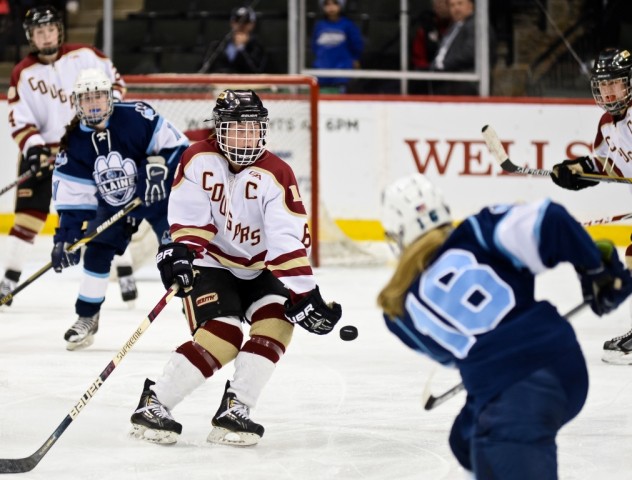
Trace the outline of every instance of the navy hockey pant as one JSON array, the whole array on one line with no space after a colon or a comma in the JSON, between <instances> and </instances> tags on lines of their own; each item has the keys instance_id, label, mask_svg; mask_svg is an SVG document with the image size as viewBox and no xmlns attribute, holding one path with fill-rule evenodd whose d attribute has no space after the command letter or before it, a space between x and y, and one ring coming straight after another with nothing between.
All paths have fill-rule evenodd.
<instances>
[{"instance_id":1,"label":"navy hockey pant","mask_svg":"<svg viewBox=\"0 0 632 480\"><path fill-rule=\"evenodd\" d=\"M450 445L455 456L466 469L474 471L477 480L507 479L516 480L557 480L557 457L556 436L561 427L580 411L587 395L588 383L586 368L581 353L569 355L574 363L573 372L558 366L541 369L511 386L484 406L477 415L468 401L454 423L450 436ZM567 375L560 375L562 370Z\"/></svg>"}]
</instances>

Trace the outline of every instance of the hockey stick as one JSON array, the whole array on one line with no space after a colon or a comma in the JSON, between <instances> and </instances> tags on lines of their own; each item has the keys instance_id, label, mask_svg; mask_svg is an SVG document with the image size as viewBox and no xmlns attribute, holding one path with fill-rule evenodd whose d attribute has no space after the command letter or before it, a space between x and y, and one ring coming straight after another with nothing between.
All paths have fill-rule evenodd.
<instances>
[{"instance_id":1,"label":"hockey stick","mask_svg":"<svg viewBox=\"0 0 632 480\"><path fill-rule=\"evenodd\" d=\"M422 395L422 400L425 410L431 410L444 403L465 389L465 388L462 382L456 385L443 393L436 396L430 394L430 383L434 374L431 374L428 379ZM568 319L569 319L578 313L590 303L584 301L572 309L563 316Z\"/></svg>"},{"instance_id":2,"label":"hockey stick","mask_svg":"<svg viewBox=\"0 0 632 480\"><path fill-rule=\"evenodd\" d=\"M29 170L27 170L16 178L13 182L4 187L0 190L0 195L2 195L12 189L16 186L24 182L29 179L33 176L33 173Z\"/></svg>"},{"instance_id":3,"label":"hockey stick","mask_svg":"<svg viewBox=\"0 0 632 480\"><path fill-rule=\"evenodd\" d=\"M11 183L6 186L0 190L0 196L12 189L16 186L21 184L35 175L31 170L27 170L21 174ZM53 165L55 160L55 156L49 158L48 164L50 169Z\"/></svg>"},{"instance_id":4,"label":"hockey stick","mask_svg":"<svg viewBox=\"0 0 632 480\"><path fill-rule=\"evenodd\" d=\"M68 247L67 251L70 253L74 252L86 244L123 217L142 204L142 201L138 198L136 198L124 207L102 223L97 227L82 238ZM1 298L0 299L0 306L1 306L12 300L14 296L36 280L50 269L52 268L52 262L49 262L37 271L12 291Z\"/></svg>"},{"instance_id":5,"label":"hockey stick","mask_svg":"<svg viewBox=\"0 0 632 480\"><path fill-rule=\"evenodd\" d=\"M503 170L507 172L524 175L549 176L553 173L551 170L541 169L536 169L519 166L512 162L504 148L495 130L491 126L487 125L482 128L482 135L488 148ZM585 173L577 176L579 178L598 182L632 184L632 178L626 177L614 177L605 175Z\"/></svg>"},{"instance_id":6,"label":"hockey stick","mask_svg":"<svg viewBox=\"0 0 632 480\"><path fill-rule=\"evenodd\" d=\"M613 223L625 220L632 219L632 213L625 214L617 215L609 217L605 217L598 219L581 222L581 226L587 226L600 225L604 224Z\"/></svg>"},{"instance_id":7,"label":"hockey stick","mask_svg":"<svg viewBox=\"0 0 632 480\"><path fill-rule=\"evenodd\" d=\"M179 288L178 284L174 283L166 292L143 321L96 379L78 400L68 414L37 451L30 456L18 459L0 459L0 473L21 473L31 471L37 465L81 412L122 360L167 304L176 294Z\"/></svg>"}]
</instances>

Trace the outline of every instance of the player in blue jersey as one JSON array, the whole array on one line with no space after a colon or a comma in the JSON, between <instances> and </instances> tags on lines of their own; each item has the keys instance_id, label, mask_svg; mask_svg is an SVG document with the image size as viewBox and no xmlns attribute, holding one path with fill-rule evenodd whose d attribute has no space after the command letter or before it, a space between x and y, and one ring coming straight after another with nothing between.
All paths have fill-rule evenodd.
<instances>
[{"instance_id":1,"label":"player in blue jersey","mask_svg":"<svg viewBox=\"0 0 632 480\"><path fill-rule=\"evenodd\" d=\"M94 335L98 329L100 307L104 300L113 257L124 252L143 218L149 222L160 242L168 242L167 199L180 154L189 144L187 137L144 102L128 103L114 103L112 97L112 83L102 72L94 69L81 71L74 86L72 98L77 115L69 125L62 140L53 175L53 201L60 218L51 255L53 267L58 272L68 266L78 263L80 252L68 253L67 247L81 238L84 232L84 221L90 231L138 196L144 203L125 218L112 225L85 247L83 276L75 306L78 319L64 335L69 350L86 347L92 344Z\"/></svg>"},{"instance_id":2,"label":"player in blue jersey","mask_svg":"<svg viewBox=\"0 0 632 480\"><path fill-rule=\"evenodd\" d=\"M632 291L632 277L619 260L612 242L593 242L587 233L560 205L547 200L524 204L489 207L470 217L453 230L451 215L440 192L423 176L419 174L396 181L384 191L382 223L388 236L402 252L394 275L378 296L388 328L409 347L443 364L458 367L468 395L465 405L453 424L449 440L452 451L462 466L475 474L476 479L548 480L557 478L556 435L560 428L577 415L585 403L588 387L586 363L571 325L549 302L534 300L535 275L564 262L570 262L578 272L584 297L596 314L601 315L615 309Z\"/></svg>"}]
</instances>

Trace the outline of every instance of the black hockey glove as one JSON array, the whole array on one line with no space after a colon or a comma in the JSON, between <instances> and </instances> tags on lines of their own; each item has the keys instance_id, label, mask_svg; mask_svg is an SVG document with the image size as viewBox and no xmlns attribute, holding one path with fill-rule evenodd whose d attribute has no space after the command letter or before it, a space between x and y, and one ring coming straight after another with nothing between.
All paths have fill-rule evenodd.
<instances>
[{"instance_id":1,"label":"black hockey glove","mask_svg":"<svg viewBox=\"0 0 632 480\"><path fill-rule=\"evenodd\" d=\"M579 272L584 300L589 303L594 313L600 316L610 312L618 307L632 292L632 277L630 273L620 261L614 244L608 240L601 240L596 242L596 246L600 251L603 263L598 269Z\"/></svg>"},{"instance_id":2,"label":"black hockey glove","mask_svg":"<svg viewBox=\"0 0 632 480\"><path fill-rule=\"evenodd\" d=\"M61 241L55 243L51 255L51 262L55 272L60 273L65 268L78 264L81 256L81 249L79 248L73 252L68 252L68 248L75 242L70 243Z\"/></svg>"},{"instance_id":3,"label":"black hockey glove","mask_svg":"<svg viewBox=\"0 0 632 480\"><path fill-rule=\"evenodd\" d=\"M160 272L162 283L166 289L170 288L175 281L181 288L175 295L179 297L187 297L191 292L195 278L192 263L195 255L184 244L175 242L160 246L156 259L157 265Z\"/></svg>"},{"instance_id":4,"label":"black hockey glove","mask_svg":"<svg viewBox=\"0 0 632 480\"><path fill-rule=\"evenodd\" d=\"M169 170L165 165L158 163L148 163L146 166L146 181L144 199L145 205L150 205L163 200L167 198L167 192L165 183L169 174ZM159 158L163 160L162 157L149 157L152 158Z\"/></svg>"},{"instance_id":5,"label":"black hockey glove","mask_svg":"<svg viewBox=\"0 0 632 480\"><path fill-rule=\"evenodd\" d=\"M554 183L562 188L577 191L589 187L597 185L599 182L579 178L580 174L593 172L589 157L581 157L574 160L565 160L561 163L554 165L551 175L551 178Z\"/></svg>"},{"instance_id":6,"label":"black hockey glove","mask_svg":"<svg viewBox=\"0 0 632 480\"><path fill-rule=\"evenodd\" d=\"M304 298L292 305L290 300L286 301L285 306L285 315L293 324L298 324L310 332L319 335L323 335L331 332L341 317L342 311L340 305L334 302L326 304L320 295L319 288L317 287Z\"/></svg>"},{"instance_id":7,"label":"black hockey glove","mask_svg":"<svg viewBox=\"0 0 632 480\"><path fill-rule=\"evenodd\" d=\"M42 146L35 146L28 149L24 159L25 165L25 171L29 170L38 178L44 178L50 176L54 167L53 163L50 161L51 153L50 147Z\"/></svg>"}]
</instances>

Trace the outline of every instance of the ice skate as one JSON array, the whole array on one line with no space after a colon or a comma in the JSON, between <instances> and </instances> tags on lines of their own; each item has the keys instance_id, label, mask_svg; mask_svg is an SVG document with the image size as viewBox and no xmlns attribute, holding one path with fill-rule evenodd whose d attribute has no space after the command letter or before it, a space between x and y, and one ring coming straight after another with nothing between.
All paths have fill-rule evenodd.
<instances>
[{"instance_id":1,"label":"ice skate","mask_svg":"<svg viewBox=\"0 0 632 480\"><path fill-rule=\"evenodd\" d=\"M129 308L134 308L134 302L138 295L135 279L133 275L133 271L131 266L117 266L117 275L122 298Z\"/></svg>"},{"instance_id":2,"label":"ice skate","mask_svg":"<svg viewBox=\"0 0 632 480\"><path fill-rule=\"evenodd\" d=\"M10 293L16 289L20 276L20 272L12 270L7 270L4 277L0 283L0 298L3 298ZM7 307L11 305L13 300L11 299L2 305L7 306Z\"/></svg>"},{"instance_id":3,"label":"ice skate","mask_svg":"<svg viewBox=\"0 0 632 480\"><path fill-rule=\"evenodd\" d=\"M632 365L632 330L631 330L621 336L619 336L605 342L603 347L604 351L602 357L602 361L609 364L626 365Z\"/></svg>"},{"instance_id":4,"label":"ice skate","mask_svg":"<svg viewBox=\"0 0 632 480\"><path fill-rule=\"evenodd\" d=\"M94 342L94 335L98 330L99 312L94 315L89 317L79 316L77 320L70 329L67 330L64 337L67 343L66 348L71 351L88 347Z\"/></svg>"},{"instance_id":5,"label":"ice skate","mask_svg":"<svg viewBox=\"0 0 632 480\"><path fill-rule=\"evenodd\" d=\"M171 444L175 443L182 430L182 425L174 420L170 412L158 399L155 393L149 388L156 383L146 378L140 401L137 408L131 417L132 429L129 434L135 438L151 442L161 444Z\"/></svg>"},{"instance_id":6,"label":"ice skate","mask_svg":"<svg viewBox=\"0 0 632 480\"><path fill-rule=\"evenodd\" d=\"M213 429L208 436L207 441L211 443L238 446L249 446L257 444L264 432L264 427L250 420L249 415L249 407L239 401L234 393L229 393L230 382L227 382L221 404L217 412L212 420Z\"/></svg>"}]
</instances>

